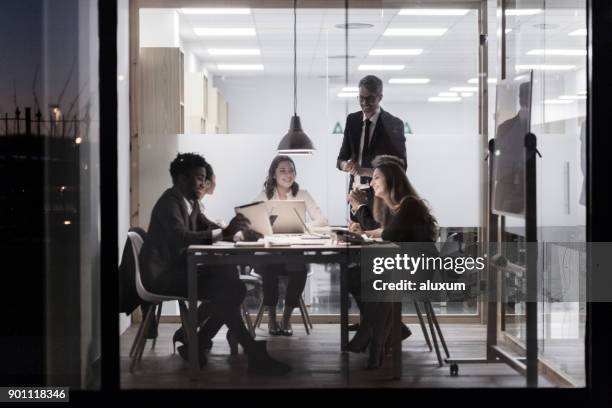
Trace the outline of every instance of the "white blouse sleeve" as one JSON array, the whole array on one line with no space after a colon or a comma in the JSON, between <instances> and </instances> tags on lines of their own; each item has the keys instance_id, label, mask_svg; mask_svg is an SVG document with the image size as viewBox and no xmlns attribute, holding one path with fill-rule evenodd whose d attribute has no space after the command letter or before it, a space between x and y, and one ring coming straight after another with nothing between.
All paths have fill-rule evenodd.
<instances>
[{"instance_id":1,"label":"white blouse sleeve","mask_svg":"<svg viewBox=\"0 0 612 408\"><path fill-rule=\"evenodd\" d=\"M309 227L313 227L328 226L328 221L324 216L320 208L309 193L305 190L299 190L305 203L307 213L310 219L308 223L307 223Z\"/></svg>"}]
</instances>

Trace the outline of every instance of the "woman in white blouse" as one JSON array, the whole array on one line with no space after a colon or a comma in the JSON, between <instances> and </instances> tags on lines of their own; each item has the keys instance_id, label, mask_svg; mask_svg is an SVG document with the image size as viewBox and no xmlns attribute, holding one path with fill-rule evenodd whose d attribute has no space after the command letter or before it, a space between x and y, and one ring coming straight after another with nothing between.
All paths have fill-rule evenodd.
<instances>
[{"instance_id":1,"label":"woman in white blouse","mask_svg":"<svg viewBox=\"0 0 612 408\"><path fill-rule=\"evenodd\" d=\"M269 315L268 323L269 334L291 336L292 332L290 320L294 308L298 306L305 284L307 276L307 267L303 265L258 265L255 270L262 276L264 297L263 304L267 307ZM295 164L290 157L281 155L274 158L269 168L263 191L259 194L255 201L282 200L304 200L308 219L305 221L309 227L325 226L328 222L312 197L306 190L300 189L298 184L295 180L296 176ZM278 302L278 275L288 275L288 280L282 321L280 327L276 319L276 306Z\"/></svg>"}]
</instances>

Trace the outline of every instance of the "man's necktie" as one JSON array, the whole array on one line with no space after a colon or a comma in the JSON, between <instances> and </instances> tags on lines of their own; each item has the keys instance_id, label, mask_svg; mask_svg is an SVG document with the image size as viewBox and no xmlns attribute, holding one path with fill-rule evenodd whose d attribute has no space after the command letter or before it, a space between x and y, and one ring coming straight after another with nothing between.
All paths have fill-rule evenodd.
<instances>
[{"instance_id":1,"label":"man's necktie","mask_svg":"<svg viewBox=\"0 0 612 408\"><path fill-rule=\"evenodd\" d=\"M192 211L190 215L190 228L193 232L197 230L197 222L198 216L201 212L200 213L200 208L198 200L197 199L191 201L192 205Z\"/></svg>"},{"instance_id":2,"label":"man's necktie","mask_svg":"<svg viewBox=\"0 0 612 408\"><path fill-rule=\"evenodd\" d=\"M365 131L364 129L364 141L362 151L361 160L361 164L360 162L361 167L370 167L369 149L370 139L370 128L371 122L368 118L364 122ZM369 177L360 177L361 184L365 184L369 183Z\"/></svg>"}]
</instances>

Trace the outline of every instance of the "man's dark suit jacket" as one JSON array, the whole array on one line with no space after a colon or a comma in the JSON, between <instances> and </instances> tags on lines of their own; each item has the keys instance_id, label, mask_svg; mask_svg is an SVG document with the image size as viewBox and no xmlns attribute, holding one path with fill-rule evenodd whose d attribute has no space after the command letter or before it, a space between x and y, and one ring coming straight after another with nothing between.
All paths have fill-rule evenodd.
<instances>
[{"instance_id":1,"label":"man's dark suit jacket","mask_svg":"<svg viewBox=\"0 0 612 408\"><path fill-rule=\"evenodd\" d=\"M385 111L381 107L379 116L375 126L369 150L369 157L363 158L364 167L371 167L371 162L373 158L379 155L392 155L402 159L404 163L404 168L407 169L406 144L406 139L404 133L404 123L398 118ZM337 168L342 170L341 165L343 161L347 161L351 159L357 160L359 156L360 141L363 128L363 114L361 110L348 115L345 127L343 140L337 161ZM351 216L352 219L359 222L365 229L376 229L378 224L372 219L371 210L373 203L373 194L370 188L367 192L368 200L368 209L362 208L358 213L365 211L365 214L357 214ZM354 178L351 174L349 185L349 192Z\"/></svg>"},{"instance_id":2,"label":"man's dark suit jacket","mask_svg":"<svg viewBox=\"0 0 612 408\"><path fill-rule=\"evenodd\" d=\"M404 129L403 122L398 118L385 111L381 107L379 116L376 123L369 149L369 157L365 158L365 167L370 167L372 159L378 155L392 155L401 158L404 162L404 168L407 162ZM357 160L359 153L359 148L363 124L363 113L359 111L349 114L347 117L342 145L337 160L337 168L341 170L341 163L350 159ZM351 175L350 184L352 185L353 177Z\"/></svg>"},{"instance_id":3,"label":"man's dark suit jacket","mask_svg":"<svg viewBox=\"0 0 612 408\"><path fill-rule=\"evenodd\" d=\"M165 191L156 203L152 211L149 229L140 254L140 262L143 284L147 289L156 293L181 295L176 292L176 288L186 287L186 250L189 245L202 244L209 244L213 243L212 230L220 227L206 218L202 213L199 214L196 229L192 230L190 223L190 219L184 197L177 188L173 187Z\"/></svg>"}]
</instances>

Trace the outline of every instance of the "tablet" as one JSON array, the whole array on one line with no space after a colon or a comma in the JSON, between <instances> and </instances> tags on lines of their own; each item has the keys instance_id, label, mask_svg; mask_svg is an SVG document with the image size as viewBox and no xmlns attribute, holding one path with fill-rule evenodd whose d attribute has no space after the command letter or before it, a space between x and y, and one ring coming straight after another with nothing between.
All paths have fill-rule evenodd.
<instances>
[{"instance_id":1,"label":"tablet","mask_svg":"<svg viewBox=\"0 0 612 408\"><path fill-rule=\"evenodd\" d=\"M265 236L273 234L273 232L266 204L262 201L252 203L236 207L235 209L236 214L241 214L250 220L250 228Z\"/></svg>"}]
</instances>

